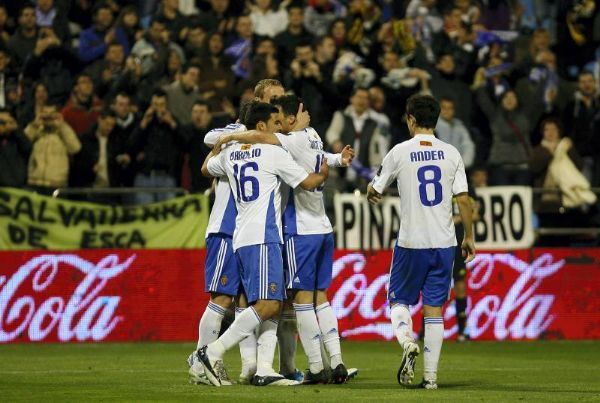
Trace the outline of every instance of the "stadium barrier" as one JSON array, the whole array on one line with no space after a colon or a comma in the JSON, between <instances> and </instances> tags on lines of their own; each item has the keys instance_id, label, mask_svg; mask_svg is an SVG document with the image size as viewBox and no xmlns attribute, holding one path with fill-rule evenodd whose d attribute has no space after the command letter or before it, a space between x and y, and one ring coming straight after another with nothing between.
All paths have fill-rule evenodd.
<instances>
[{"instance_id":1,"label":"stadium barrier","mask_svg":"<svg viewBox=\"0 0 600 403\"><path fill-rule=\"evenodd\" d=\"M25 251L0 252L0 343L29 342L151 341L192 341L196 339L198 321L207 302L203 280L204 250L111 250L103 249L65 252ZM516 250L510 253L480 253L472 265L469 279L468 327L473 340L586 339L600 339L600 250L578 248ZM336 250L333 272L334 279L329 292L331 303L338 317L342 337L354 340L393 340L386 299L386 286L391 254L389 250L367 254L359 252ZM451 301L444 309L446 339L456 336L454 305ZM421 302L412 308L415 331L420 328Z\"/></svg>"}]
</instances>

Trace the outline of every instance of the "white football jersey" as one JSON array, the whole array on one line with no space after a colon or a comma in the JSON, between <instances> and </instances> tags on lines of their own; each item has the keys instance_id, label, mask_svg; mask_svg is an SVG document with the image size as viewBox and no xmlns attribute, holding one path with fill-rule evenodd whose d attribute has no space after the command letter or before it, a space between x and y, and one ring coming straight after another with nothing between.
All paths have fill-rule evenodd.
<instances>
[{"instance_id":1,"label":"white football jersey","mask_svg":"<svg viewBox=\"0 0 600 403\"><path fill-rule=\"evenodd\" d=\"M284 211L283 224L283 230L286 235L296 235L325 234L333 231L332 227L325 210L322 187L309 192L298 186L290 192ZM330 154L323 151L323 143L319 135L313 128L309 127L301 131L292 132L287 135L277 133L277 136L282 146L289 151L294 160L309 173L319 172L321 163L326 156L328 166L341 166L341 154Z\"/></svg>"},{"instance_id":2,"label":"white football jersey","mask_svg":"<svg viewBox=\"0 0 600 403\"><path fill-rule=\"evenodd\" d=\"M397 244L401 247L418 249L451 247L456 245L455 229L452 219L452 196L468 192L464 163L457 149L431 135L418 135L412 139L397 145L386 155L378 172L372 183L373 187L377 192L382 193L396 179L401 205L401 218Z\"/></svg>"},{"instance_id":3,"label":"white football jersey","mask_svg":"<svg viewBox=\"0 0 600 403\"><path fill-rule=\"evenodd\" d=\"M218 155L210 159L208 163L208 169L211 175L219 177L227 175L237 208L237 215L233 241L234 250L245 246L269 243L282 243L283 239L281 231L281 195L280 186L282 180L292 188L296 188L309 174L297 164L296 164L288 152L277 146L265 144L250 145L246 144L231 144Z\"/></svg>"},{"instance_id":4,"label":"white football jersey","mask_svg":"<svg viewBox=\"0 0 600 403\"><path fill-rule=\"evenodd\" d=\"M206 232L206 236L218 233L226 235L233 236L237 211L234 198L232 195L228 180L225 176L217 179L215 190L215 200L210 215ZM243 124L236 123L227 125L225 128L214 129L205 134L204 143L211 148L215 145L221 136L228 133L246 131L246 127Z\"/></svg>"}]
</instances>

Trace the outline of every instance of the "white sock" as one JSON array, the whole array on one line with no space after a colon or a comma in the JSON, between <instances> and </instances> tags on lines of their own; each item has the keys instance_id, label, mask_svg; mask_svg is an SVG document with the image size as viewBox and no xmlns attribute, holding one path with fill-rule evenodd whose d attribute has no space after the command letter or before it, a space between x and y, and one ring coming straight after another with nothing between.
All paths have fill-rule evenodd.
<instances>
[{"instance_id":1,"label":"white sock","mask_svg":"<svg viewBox=\"0 0 600 403\"><path fill-rule=\"evenodd\" d=\"M295 364L295 359L297 343L296 335L297 331L296 316L294 310L284 310L281 316L280 323L277 333L277 335L279 346L279 373L286 375L294 373L296 369Z\"/></svg>"},{"instance_id":2,"label":"white sock","mask_svg":"<svg viewBox=\"0 0 600 403\"><path fill-rule=\"evenodd\" d=\"M277 344L277 335L278 321L269 318L260 325L260 331L257 344L257 370L256 374L260 376L265 376L274 373L273 362L275 351Z\"/></svg>"},{"instance_id":3,"label":"white sock","mask_svg":"<svg viewBox=\"0 0 600 403\"><path fill-rule=\"evenodd\" d=\"M293 305L296 313L298 331L303 347L308 358L310 371L316 374L323 370L323 363L321 357L321 350L320 346L321 342L321 333L314 309L314 305L312 303L306 304L298 304L294 303Z\"/></svg>"},{"instance_id":4,"label":"white sock","mask_svg":"<svg viewBox=\"0 0 600 403\"><path fill-rule=\"evenodd\" d=\"M414 341L413 337L412 320L409 309L407 305L395 304L391 311L391 319L394 333L399 343L404 350L405 343L409 341Z\"/></svg>"},{"instance_id":5,"label":"white sock","mask_svg":"<svg viewBox=\"0 0 600 403\"><path fill-rule=\"evenodd\" d=\"M260 318L252 306L251 308L246 309L236 318L227 331L222 334L216 341L208 345L207 353L212 360L221 360L225 352L253 333L255 328L260 325L261 321Z\"/></svg>"},{"instance_id":6,"label":"white sock","mask_svg":"<svg viewBox=\"0 0 600 403\"><path fill-rule=\"evenodd\" d=\"M340 339L338 329L338 321L328 301L316 307L316 313L324 344L330 356L331 364L331 368L335 369L338 365L343 363L341 352Z\"/></svg>"},{"instance_id":7,"label":"white sock","mask_svg":"<svg viewBox=\"0 0 600 403\"><path fill-rule=\"evenodd\" d=\"M427 317L424 319L425 323L424 346L424 379L436 381L437 377L437 369L443 341L444 326L442 317Z\"/></svg>"},{"instance_id":8,"label":"white sock","mask_svg":"<svg viewBox=\"0 0 600 403\"><path fill-rule=\"evenodd\" d=\"M239 344L240 353L242 365L241 374L249 378L256 373L257 361L257 342L256 331L253 331L245 338L240 341ZM237 307L235 314L236 320L242 313L246 308L241 308ZM257 329L261 326L257 326L256 330Z\"/></svg>"},{"instance_id":9,"label":"white sock","mask_svg":"<svg viewBox=\"0 0 600 403\"><path fill-rule=\"evenodd\" d=\"M198 349L215 341L218 337L222 322L226 309L211 301L210 300L205 310L199 323L199 336L197 344L197 349Z\"/></svg>"}]
</instances>

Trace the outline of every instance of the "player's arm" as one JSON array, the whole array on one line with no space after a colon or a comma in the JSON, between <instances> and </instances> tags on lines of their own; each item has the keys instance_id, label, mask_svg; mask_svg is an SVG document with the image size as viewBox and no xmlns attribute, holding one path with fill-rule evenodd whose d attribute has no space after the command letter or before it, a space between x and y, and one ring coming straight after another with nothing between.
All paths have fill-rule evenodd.
<instances>
[{"instance_id":1,"label":"player's arm","mask_svg":"<svg viewBox=\"0 0 600 403\"><path fill-rule=\"evenodd\" d=\"M394 156L395 148L393 148L385 157L376 175L368 186L367 189L367 200L373 205L377 204L381 201L383 193L388 186L396 179L396 172L398 167Z\"/></svg>"},{"instance_id":2,"label":"player's arm","mask_svg":"<svg viewBox=\"0 0 600 403\"><path fill-rule=\"evenodd\" d=\"M226 176L226 172L224 168L221 163L219 156L215 156L211 151L204 161L201 169L202 175L209 178L216 177L221 177Z\"/></svg>"},{"instance_id":3,"label":"player's arm","mask_svg":"<svg viewBox=\"0 0 600 403\"><path fill-rule=\"evenodd\" d=\"M464 229L464 238L461 246L463 253L463 257L465 257L465 263L472 261L476 253L473 234L473 207L469 196L466 191L455 196L458 204L461 219Z\"/></svg>"},{"instance_id":4,"label":"player's arm","mask_svg":"<svg viewBox=\"0 0 600 403\"><path fill-rule=\"evenodd\" d=\"M309 191L315 190L317 188L323 185L328 178L329 168L327 161L327 158L324 158L321 164L319 173L311 173L298 185L303 189Z\"/></svg>"},{"instance_id":5,"label":"player's arm","mask_svg":"<svg viewBox=\"0 0 600 403\"><path fill-rule=\"evenodd\" d=\"M206 133L204 138L204 142L208 147L212 147L218 142L221 137L225 135L236 131L243 127L242 125L237 123L227 125L225 128L217 128L213 129Z\"/></svg>"},{"instance_id":6,"label":"player's arm","mask_svg":"<svg viewBox=\"0 0 600 403\"><path fill-rule=\"evenodd\" d=\"M327 153L323 153L327 159L329 166L334 167L346 167L350 166L352 162L355 155L354 151L350 145L346 145L340 153L335 154Z\"/></svg>"},{"instance_id":7,"label":"player's arm","mask_svg":"<svg viewBox=\"0 0 600 403\"><path fill-rule=\"evenodd\" d=\"M213 147L213 151L215 154L219 153L223 145L234 141L246 144L264 144L281 145L281 144L278 138L275 134L271 133L254 130L250 130L248 131L230 133L222 135Z\"/></svg>"}]
</instances>

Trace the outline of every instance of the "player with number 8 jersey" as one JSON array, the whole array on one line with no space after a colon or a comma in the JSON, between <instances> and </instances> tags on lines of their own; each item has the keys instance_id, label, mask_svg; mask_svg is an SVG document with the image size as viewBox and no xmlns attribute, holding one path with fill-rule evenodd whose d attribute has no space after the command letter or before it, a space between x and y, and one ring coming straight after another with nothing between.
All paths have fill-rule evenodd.
<instances>
[{"instance_id":1,"label":"player with number 8 jersey","mask_svg":"<svg viewBox=\"0 0 600 403\"><path fill-rule=\"evenodd\" d=\"M465 229L465 239L462 244L463 252L468 262L474 255L471 209L464 165L461 156L455 147L436 138L434 132L440 109L438 102L432 96L416 95L408 99L406 112L408 129L413 138L395 146L385 157L377 174L368 188L368 200L373 204L378 204L385 189L395 180L397 184L401 207L400 228L392 259L388 289L392 323L395 334L404 351L403 358L397 375L399 384L409 384L413 381L415 360L419 353L419 346L413 341L412 324L409 306L417 303L422 292L425 329L424 357L425 365L423 387L430 389L437 389L437 367L443 339L443 328L442 307L449 295L456 243L455 230L452 218L452 198L456 196Z\"/></svg>"}]
</instances>

